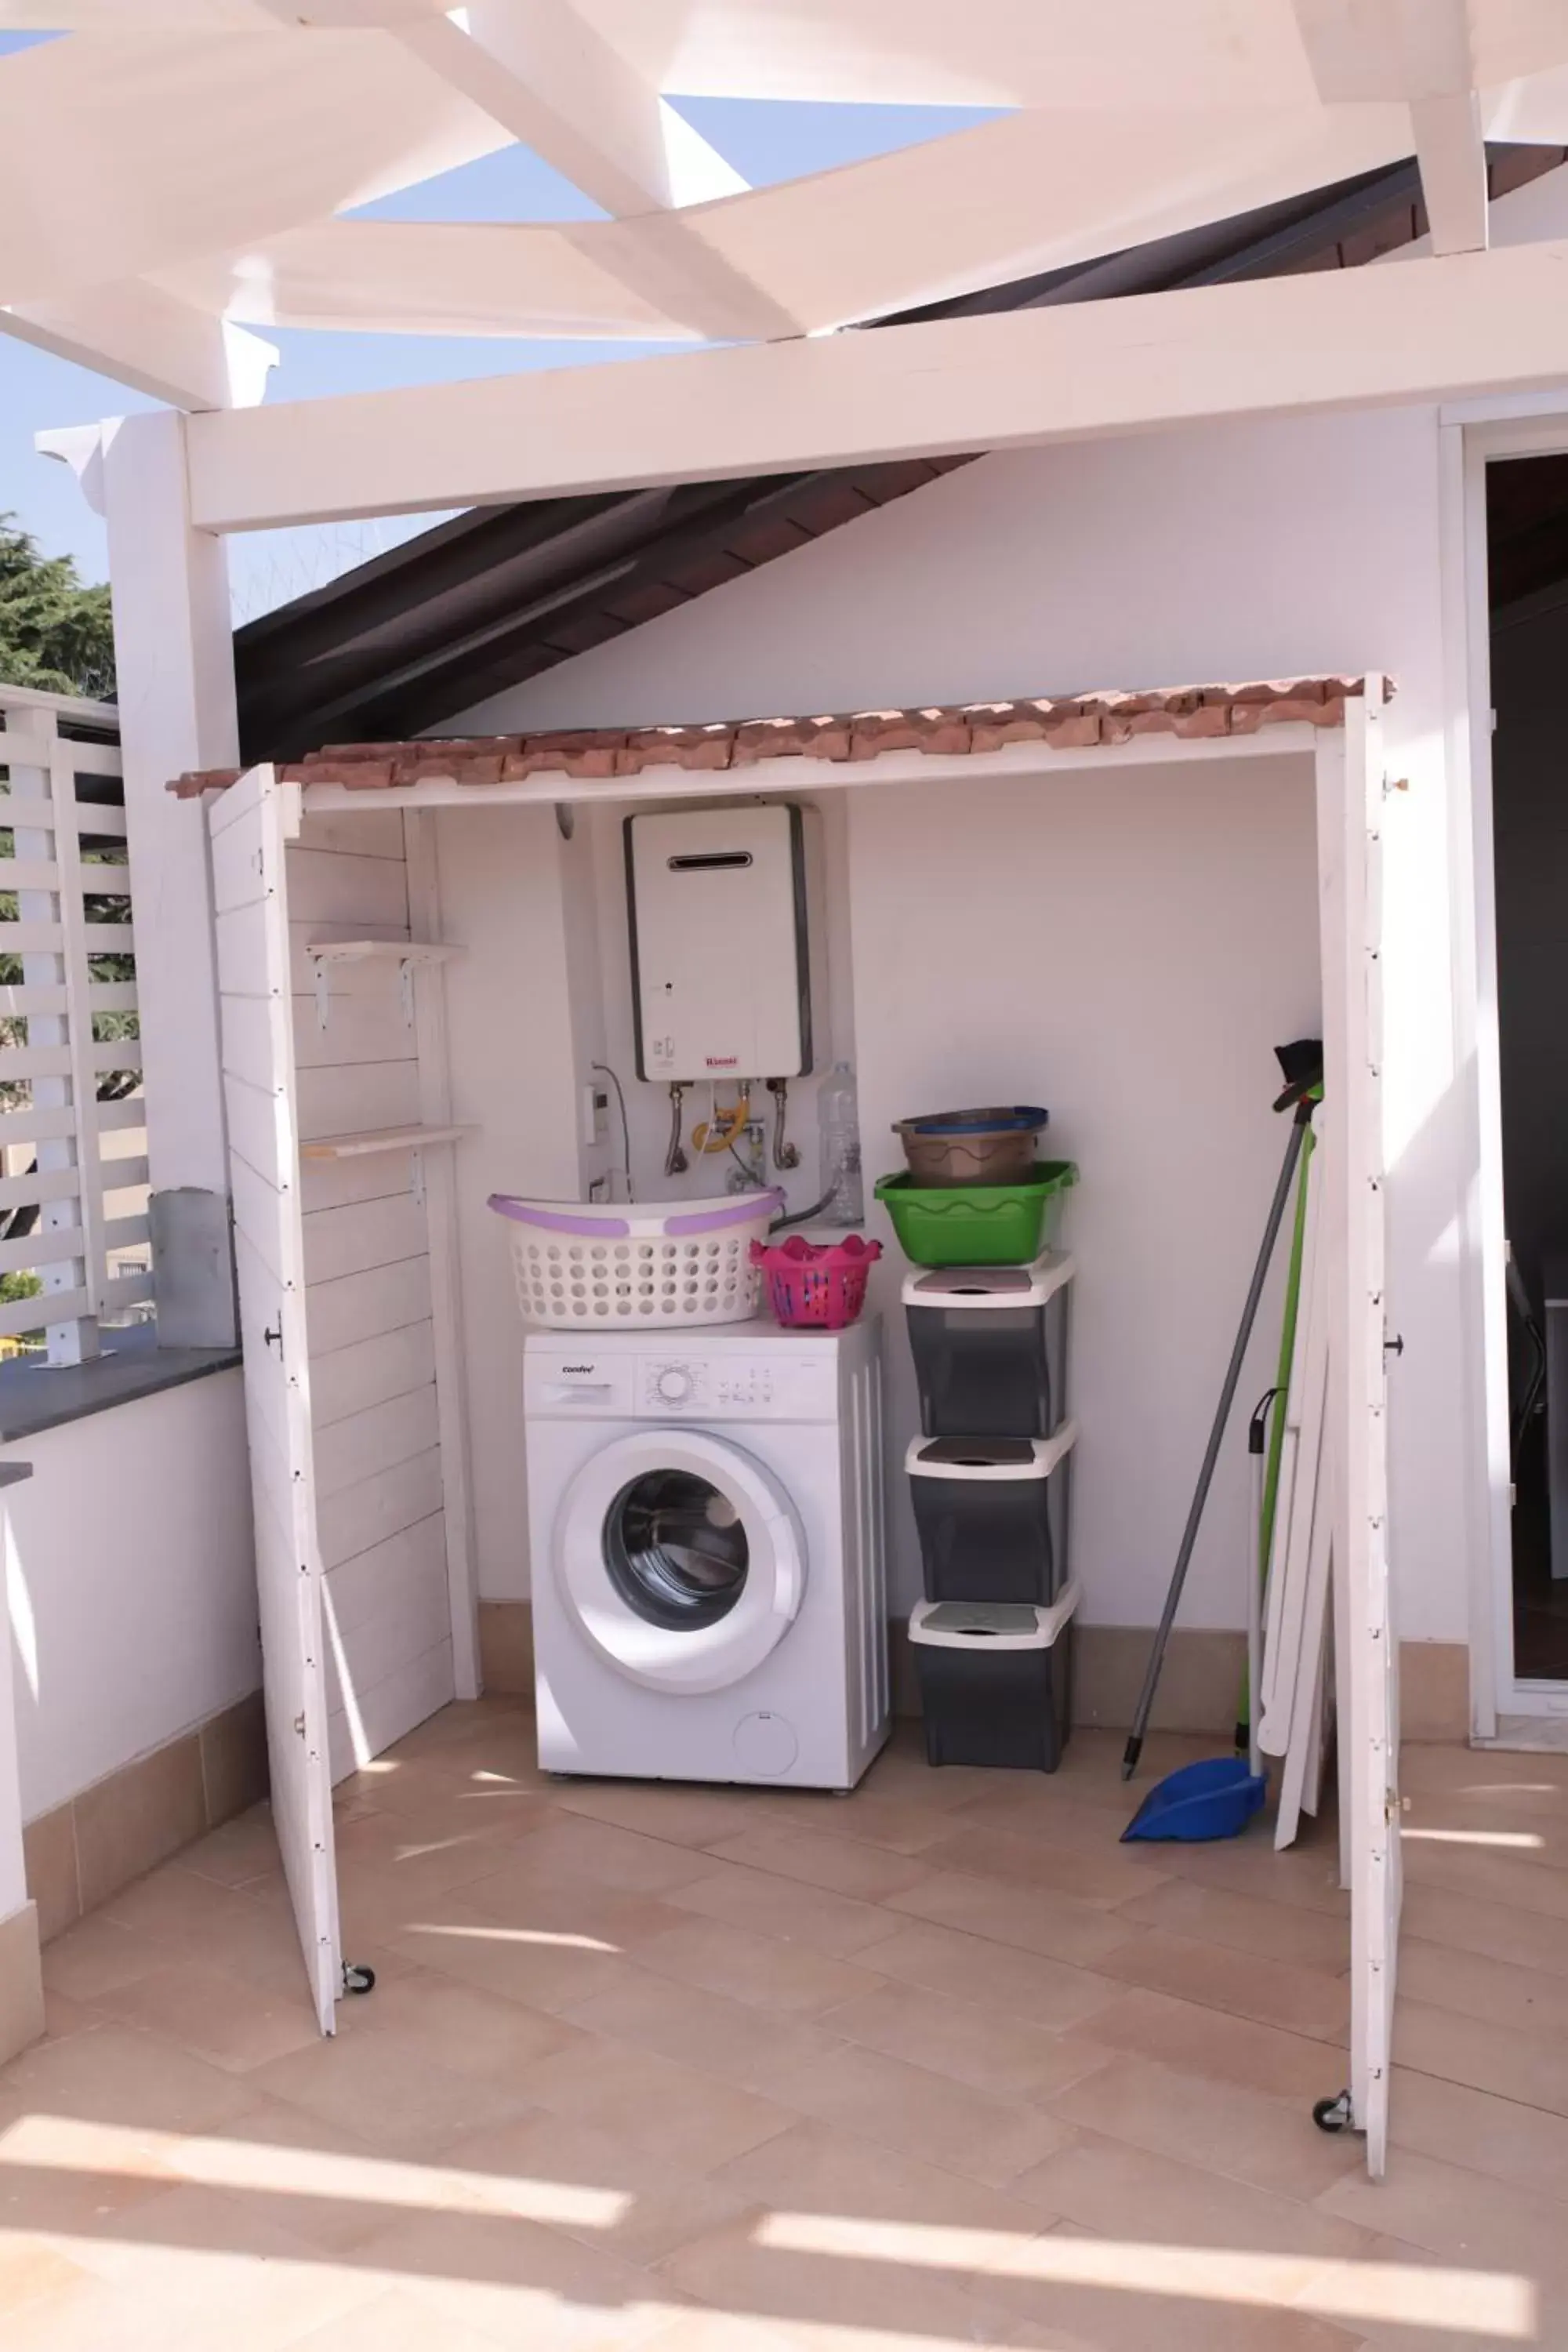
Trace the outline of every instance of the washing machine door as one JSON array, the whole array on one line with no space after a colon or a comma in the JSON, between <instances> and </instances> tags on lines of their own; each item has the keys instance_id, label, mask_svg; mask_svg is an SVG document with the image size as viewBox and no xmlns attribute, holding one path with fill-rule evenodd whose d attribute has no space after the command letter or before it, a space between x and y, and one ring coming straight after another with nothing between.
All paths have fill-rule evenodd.
<instances>
[{"instance_id":1,"label":"washing machine door","mask_svg":"<svg viewBox=\"0 0 1568 2352\"><path fill-rule=\"evenodd\" d=\"M554 1573L565 1609L600 1655L635 1683L674 1693L711 1693L741 1680L762 1664L783 1638L800 1608L805 1580L805 1543L798 1519L783 1488L764 1466L736 1445L701 1432L657 1429L616 1439L583 1466L565 1494L555 1529Z\"/></svg>"}]
</instances>

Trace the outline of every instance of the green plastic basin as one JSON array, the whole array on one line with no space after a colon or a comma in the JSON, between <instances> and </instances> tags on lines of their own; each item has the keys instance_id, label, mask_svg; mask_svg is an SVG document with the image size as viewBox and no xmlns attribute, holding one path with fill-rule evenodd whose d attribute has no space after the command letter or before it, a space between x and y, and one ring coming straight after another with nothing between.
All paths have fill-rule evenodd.
<instances>
[{"instance_id":1,"label":"green plastic basin","mask_svg":"<svg viewBox=\"0 0 1568 2352\"><path fill-rule=\"evenodd\" d=\"M916 1265L931 1267L1028 1264L1053 1242L1065 1194L1078 1181L1078 1168L1073 1162L1039 1160L1026 1182L947 1188L916 1184L907 1171L883 1177L875 1187L876 1197L886 1206L904 1254Z\"/></svg>"}]
</instances>

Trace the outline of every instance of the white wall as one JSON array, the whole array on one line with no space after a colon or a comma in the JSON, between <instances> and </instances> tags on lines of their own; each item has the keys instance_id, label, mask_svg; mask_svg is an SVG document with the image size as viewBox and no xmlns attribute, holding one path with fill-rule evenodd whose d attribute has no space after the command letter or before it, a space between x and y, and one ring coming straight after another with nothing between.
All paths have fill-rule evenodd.
<instances>
[{"instance_id":1,"label":"white wall","mask_svg":"<svg viewBox=\"0 0 1568 2352\"><path fill-rule=\"evenodd\" d=\"M1219 426L984 459L451 722L452 730L672 721L1132 686L1384 668L1399 682L1387 730L1391 756L1411 788L1389 800L1384 866L1391 1320L1406 1342L1394 1372L1391 1419L1394 1569L1405 1635L1458 1640L1467 1637L1463 1339L1457 1258L1465 1123L1454 1090L1446 806L1441 747L1436 419L1433 410L1415 410ZM948 887L954 911L978 908L1000 869L983 834L971 828ZM1212 1328L1185 1338L1214 1359L1235 1307L1216 1302ZM1074 1108L1057 1085L1058 1118Z\"/></svg>"},{"instance_id":2,"label":"white wall","mask_svg":"<svg viewBox=\"0 0 1568 2352\"><path fill-rule=\"evenodd\" d=\"M620 805L581 810L571 839L563 839L552 810L487 808L479 793L472 807L442 811L436 820L444 931L468 953L445 967L454 1117L479 1129L458 1147L457 1203L479 1596L490 1601L527 1594L526 1480L520 1442L523 1331L513 1299L505 1226L484 1205L490 1192L568 1200L585 1197L590 1181L615 1171L618 1189L625 1146L613 1087L606 1140L590 1148L581 1140L582 1091L596 1061L615 1070L626 1097L633 1183L638 1198L723 1192L732 1161L695 1158L684 1177L663 1178L670 1107L667 1089L636 1079ZM828 869L822 917L828 929L827 1055L853 1055L844 810L836 801L823 812ZM790 1132L803 1152L800 1170L782 1181L794 1208L810 1206L819 1191L815 1076L791 1087ZM705 1098L692 1091L685 1103L685 1132L706 1113ZM771 1098L763 1097L757 1116L771 1118Z\"/></svg>"},{"instance_id":3,"label":"white wall","mask_svg":"<svg viewBox=\"0 0 1568 2352\"><path fill-rule=\"evenodd\" d=\"M942 1103L1035 1100L1054 1107L1045 1150L1081 1167L1062 1228L1080 1264L1072 1302L1071 1402L1082 1430L1074 1467L1074 1553L1090 1622L1146 1625L1156 1620L1287 1136L1268 1107L1280 1082L1272 1046L1320 1029L1313 782L1310 761L1276 759L1208 763L1174 778L1157 770L854 792L848 798L861 1108L866 1154L878 1172L900 1163L891 1120ZM1194 1559L1183 1622L1237 1626L1244 1622L1247 1495L1244 1412L1272 1380L1279 1334L1278 1281L1261 1311L1235 1425ZM873 1224L889 1251L879 1287L887 1326L888 1409L897 1594L906 1605L920 1595L919 1556L900 1464L919 1413L898 1288L905 1265L880 1213ZM979 838L985 844L984 872L957 890Z\"/></svg>"},{"instance_id":4,"label":"white wall","mask_svg":"<svg viewBox=\"0 0 1568 2352\"><path fill-rule=\"evenodd\" d=\"M113 1408L5 1449L5 1457L31 1461L34 1478L6 1492L7 1569L23 1817L31 1821L129 1760L168 1741L258 1687L260 1678L242 1379L237 1368Z\"/></svg>"},{"instance_id":5,"label":"white wall","mask_svg":"<svg viewBox=\"0 0 1568 2352\"><path fill-rule=\"evenodd\" d=\"M551 808L487 808L479 793L473 807L440 813L436 824L445 937L469 951L444 967L453 1117L479 1129L457 1147L458 1224L479 1591L487 1600L518 1599L528 1592L525 1480L521 1445L522 1329L513 1295L505 1227L483 1204L492 1192L565 1199L579 1197L586 1172L577 1139L576 1068L579 1045L591 1036L592 1008L580 1012L576 1034L569 985L569 906L583 922L592 859L586 837L563 842Z\"/></svg>"}]
</instances>

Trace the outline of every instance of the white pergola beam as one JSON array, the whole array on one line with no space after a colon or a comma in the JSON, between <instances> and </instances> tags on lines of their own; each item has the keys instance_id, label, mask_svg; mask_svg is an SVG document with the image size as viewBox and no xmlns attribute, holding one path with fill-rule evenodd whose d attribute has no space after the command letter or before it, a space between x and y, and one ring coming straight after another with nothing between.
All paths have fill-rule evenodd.
<instances>
[{"instance_id":1,"label":"white pergola beam","mask_svg":"<svg viewBox=\"0 0 1568 2352\"><path fill-rule=\"evenodd\" d=\"M1433 252L1438 256L1483 250L1489 243L1489 194L1486 156L1478 92L1469 89L1414 100L1411 106L1412 123Z\"/></svg>"},{"instance_id":2,"label":"white pergola beam","mask_svg":"<svg viewBox=\"0 0 1568 2352\"><path fill-rule=\"evenodd\" d=\"M1460 398L1568 384L1567 242L1407 262L1397 269L1344 270L564 371L553 371L195 417L189 421L192 522L221 531L1095 438L1226 417Z\"/></svg>"},{"instance_id":3,"label":"white pergola beam","mask_svg":"<svg viewBox=\"0 0 1568 2352\"><path fill-rule=\"evenodd\" d=\"M1468 0L1294 0L1297 21L1320 96L1328 106L1403 100L1410 108L1412 133L1436 254L1442 255L1484 249L1488 241L1488 200L1485 150Z\"/></svg>"},{"instance_id":4,"label":"white pergola beam","mask_svg":"<svg viewBox=\"0 0 1568 2352\"><path fill-rule=\"evenodd\" d=\"M746 182L563 0L472 0L455 18L443 16L397 26L398 36L416 55L614 216L630 216L742 192ZM279 0L291 16L302 13L292 0Z\"/></svg>"},{"instance_id":5,"label":"white pergola beam","mask_svg":"<svg viewBox=\"0 0 1568 2352\"><path fill-rule=\"evenodd\" d=\"M268 374L280 357L276 347L242 327L185 303L143 281L127 281L59 302L0 308L0 331L117 380L174 406L194 410L254 406L263 399Z\"/></svg>"},{"instance_id":6,"label":"white pergola beam","mask_svg":"<svg viewBox=\"0 0 1568 2352\"><path fill-rule=\"evenodd\" d=\"M636 294L648 297L678 320L715 341L797 335L803 324L707 244L697 224L681 218L680 207L745 192L746 183L569 5L569 0L475 0L453 16L395 25L396 37L411 53L618 220L664 215L658 236L600 240L600 264ZM279 11L294 12L294 0L275 0Z\"/></svg>"}]
</instances>

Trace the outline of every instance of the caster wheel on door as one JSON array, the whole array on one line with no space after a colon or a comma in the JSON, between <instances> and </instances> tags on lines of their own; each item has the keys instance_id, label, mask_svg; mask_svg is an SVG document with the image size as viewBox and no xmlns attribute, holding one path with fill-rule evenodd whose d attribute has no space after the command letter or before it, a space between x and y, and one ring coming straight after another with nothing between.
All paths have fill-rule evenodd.
<instances>
[{"instance_id":1,"label":"caster wheel on door","mask_svg":"<svg viewBox=\"0 0 1568 2352\"><path fill-rule=\"evenodd\" d=\"M1335 2096L1318 2101L1312 2110L1313 2122L1325 2133L1337 2134L1348 2128L1352 2121L1352 2105L1350 2092L1344 2091Z\"/></svg>"},{"instance_id":2,"label":"caster wheel on door","mask_svg":"<svg viewBox=\"0 0 1568 2352\"><path fill-rule=\"evenodd\" d=\"M345 1964L342 1972L342 1989L345 1995L363 1996L373 1991L376 1979L374 1970L368 1967Z\"/></svg>"}]
</instances>

